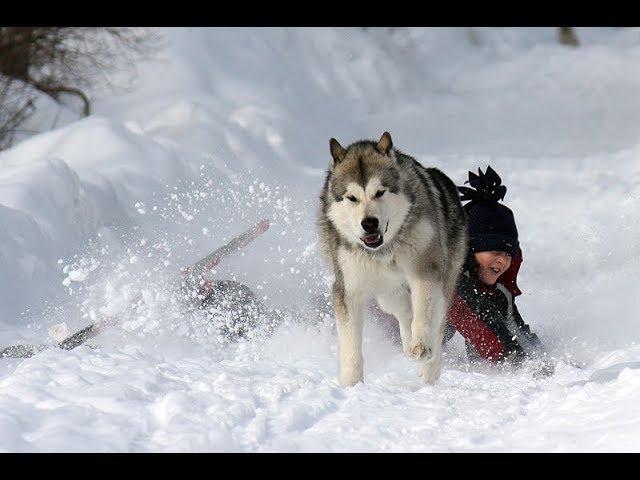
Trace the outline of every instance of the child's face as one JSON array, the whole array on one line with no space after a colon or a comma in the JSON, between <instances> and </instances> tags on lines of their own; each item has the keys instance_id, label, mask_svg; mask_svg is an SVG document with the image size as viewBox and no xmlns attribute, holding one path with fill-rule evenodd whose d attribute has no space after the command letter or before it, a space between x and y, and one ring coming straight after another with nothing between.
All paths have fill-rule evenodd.
<instances>
[{"instance_id":1,"label":"child's face","mask_svg":"<svg viewBox=\"0 0 640 480\"><path fill-rule=\"evenodd\" d=\"M484 283L488 285L493 285L501 274L509 268L511 264L511 257L506 252L496 251L475 252L475 258L478 265L478 278Z\"/></svg>"}]
</instances>

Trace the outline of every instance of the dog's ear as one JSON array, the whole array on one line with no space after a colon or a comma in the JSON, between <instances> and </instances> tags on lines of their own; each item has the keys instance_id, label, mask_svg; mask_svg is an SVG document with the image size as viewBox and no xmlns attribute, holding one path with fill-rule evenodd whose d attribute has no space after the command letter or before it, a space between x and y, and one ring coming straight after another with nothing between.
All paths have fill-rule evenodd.
<instances>
[{"instance_id":1,"label":"dog's ear","mask_svg":"<svg viewBox=\"0 0 640 480\"><path fill-rule=\"evenodd\" d=\"M335 166L343 160L346 154L346 151L339 143L335 138L330 138L330 152L333 158L333 166Z\"/></svg>"},{"instance_id":2,"label":"dog's ear","mask_svg":"<svg viewBox=\"0 0 640 480\"><path fill-rule=\"evenodd\" d=\"M393 143L390 135L388 132L384 132L376 147L379 152L385 155L387 155L393 146Z\"/></svg>"}]
</instances>

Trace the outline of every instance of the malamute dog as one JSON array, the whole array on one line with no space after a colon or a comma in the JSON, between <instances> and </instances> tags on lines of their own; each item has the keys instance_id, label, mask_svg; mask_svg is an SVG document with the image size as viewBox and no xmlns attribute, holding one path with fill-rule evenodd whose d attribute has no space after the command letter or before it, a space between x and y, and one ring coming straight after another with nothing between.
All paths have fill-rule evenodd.
<instances>
[{"instance_id":1,"label":"malamute dog","mask_svg":"<svg viewBox=\"0 0 640 480\"><path fill-rule=\"evenodd\" d=\"M321 195L320 240L325 254L330 261L334 271L333 300L340 348L340 383L346 387L363 380L362 335L365 304L369 297L375 296L381 308L396 317L399 323L404 353L419 361L419 374L426 383L433 383L440 374L442 344L448 309L466 255L467 243L466 221L455 184L438 169L424 167L413 158L394 148L390 134L386 131L379 141L358 141L344 148L334 138L330 140L331 163Z\"/></svg>"}]
</instances>

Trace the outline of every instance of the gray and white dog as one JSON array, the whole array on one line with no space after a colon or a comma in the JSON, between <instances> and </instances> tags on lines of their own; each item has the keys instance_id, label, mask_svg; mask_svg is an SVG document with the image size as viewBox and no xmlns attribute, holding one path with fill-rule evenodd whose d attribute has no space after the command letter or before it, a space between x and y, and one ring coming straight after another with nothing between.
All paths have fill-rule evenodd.
<instances>
[{"instance_id":1,"label":"gray and white dog","mask_svg":"<svg viewBox=\"0 0 640 480\"><path fill-rule=\"evenodd\" d=\"M433 383L440 375L443 338L449 305L466 255L467 237L466 221L455 184L437 168L425 168L413 158L394 148L390 134L386 131L379 141L358 141L344 148L333 137L330 141L331 162L321 196L321 211L319 221L320 239L324 252L334 270L333 298L340 349L340 384L347 386L363 381L362 336L365 304L369 297L375 296L380 307L398 319L404 353L419 362L419 374L425 383Z\"/></svg>"}]
</instances>

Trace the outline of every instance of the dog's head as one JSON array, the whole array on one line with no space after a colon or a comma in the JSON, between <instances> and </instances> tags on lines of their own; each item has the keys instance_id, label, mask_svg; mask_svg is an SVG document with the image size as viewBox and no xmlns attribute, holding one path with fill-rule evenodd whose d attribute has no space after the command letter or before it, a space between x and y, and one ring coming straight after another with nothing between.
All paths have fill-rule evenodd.
<instances>
[{"instance_id":1,"label":"dog's head","mask_svg":"<svg viewBox=\"0 0 640 480\"><path fill-rule=\"evenodd\" d=\"M386 131L377 143L373 141L360 141L352 144L345 150L334 137L330 141L330 149L332 160L327 187L327 205L326 214L339 233L346 241L360 246L369 251L379 250L385 244L389 244L404 222L410 207L409 198L402 192L401 175L396 159L390 134Z\"/></svg>"}]
</instances>

